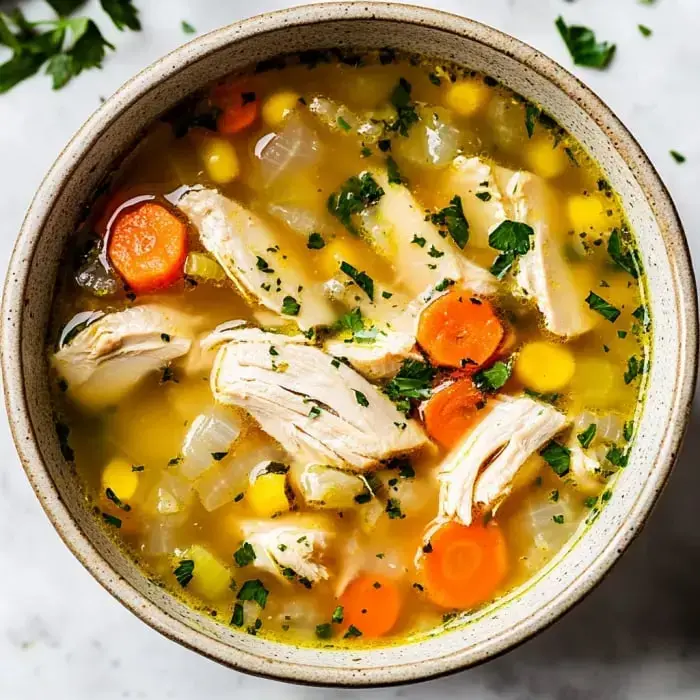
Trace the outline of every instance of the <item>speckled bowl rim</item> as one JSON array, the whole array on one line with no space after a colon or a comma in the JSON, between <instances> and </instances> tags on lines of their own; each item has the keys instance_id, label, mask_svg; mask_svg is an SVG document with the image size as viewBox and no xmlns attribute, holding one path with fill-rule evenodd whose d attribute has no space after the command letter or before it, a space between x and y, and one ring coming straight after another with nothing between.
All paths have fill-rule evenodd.
<instances>
[{"instance_id":1,"label":"speckled bowl rim","mask_svg":"<svg viewBox=\"0 0 700 700\"><path fill-rule=\"evenodd\" d=\"M64 149L44 179L28 211L13 252L5 284L2 313L2 368L6 406L14 439L22 464L45 512L64 542L95 579L137 616L165 636L212 659L255 675L304 684L356 687L391 685L430 679L481 663L509 650L546 628L589 593L602 579L640 530L664 487L677 456L690 415L698 362L698 326L697 295L688 246L676 209L660 177L635 139L602 101L569 72L528 45L481 23L437 10L383 2L338 2L302 6L254 17L207 34L166 55L126 83L90 117ZM48 214L42 195L54 188L54 199L60 197L64 184L72 173L68 155L76 151L85 153L121 112L169 75L236 40L313 23L355 19L398 22L442 30L487 46L520 62L565 92L593 120L615 146L642 189L657 219L666 221L664 233L675 287L680 334L684 344L679 350L680 364L668 428L655 456L655 477L646 483L630 512L631 522L614 533L595 559L566 591L555 595L525 622L481 643L482 648L476 656L467 649L389 671L382 668L329 669L329 678L319 674L318 670L291 661L271 660L267 664L241 650L236 661L230 660L231 648L177 620L148 600L112 569L76 523L59 494L40 455L22 381L21 321L30 261L41 237L42 224Z\"/></svg>"}]
</instances>

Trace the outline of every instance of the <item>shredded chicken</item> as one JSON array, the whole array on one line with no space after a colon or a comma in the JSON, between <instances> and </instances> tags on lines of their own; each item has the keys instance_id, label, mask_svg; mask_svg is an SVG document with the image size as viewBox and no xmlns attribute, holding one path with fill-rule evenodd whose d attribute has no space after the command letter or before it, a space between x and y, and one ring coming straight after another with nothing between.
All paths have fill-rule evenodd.
<instances>
[{"instance_id":1,"label":"shredded chicken","mask_svg":"<svg viewBox=\"0 0 700 700\"><path fill-rule=\"evenodd\" d=\"M524 396L515 398L504 396L491 400L481 420L454 451L447 457L440 470L440 513L443 518L458 520L466 525L471 523L473 509L492 511L510 494L514 479L529 457L566 426L568 421L565 415L548 405ZM486 463L486 468L480 473Z\"/></svg>"},{"instance_id":2,"label":"shredded chicken","mask_svg":"<svg viewBox=\"0 0 700 700\"><path fill-rule=\"evenodd\" d=\"M323 557L334 536L330 530L306 527L295 518L282 518L272 521L246 521L241 524L242 538L253 547L255 555L254 565L259 568L276 576L283 581L303 580L313 583L328 579L330 574L323 562Z\"/></svg>"},{"instance_id":3,"label":"shredded chicken","mask_svg":"<svg viewBox=\"0 0 700 700\"><path fill-rule=\"evenodd\" d=\"M81 330L53 356L53 365L60 377L66 381L71 398L88 407L95 409L118 402L148 374L165 366L171 361L187 353L192 341L184 334L189 332L187 324L178 313L157 305L141 305L105 315Z\"/></svg>"},{"instance_id":4,"label":"shredded chicken","mask_svg":"<svg viewBox=\"0 0 700 700\"><path fill-rule=\"evenodd\" d=\"M197 189L188 191L178 202L179 207L198 229L203 246L213 254L228 276L246 297L253 299L272 311L294 321L304 330L320 325L329 325L335 320L336 314L320 288L305 272L305 265L284 246L284 237L259 217L236 202L211 189Z\"/></svg>"},{"instance_id":5,"label":"shredded chicken","mask_svg":"<svg viewBox=\"0 0 700 700\"><path fill-rule=\"evenodd\" d=\"M242 407L254 417L263 429L299 460L363 471L376 466L380 461L416 450L429 442L419 423L405 418L385 395L352 369L315 347L299 342L298 338L243 328L226 332L229 340L218 352L211 377L212 392L218 402Z\"/></svg>"},{"instance_id":6,"label":"shredded chicken","mask_svg":"<svg viewBox=\"0 0 700 700\"><path fill-rule=\"evenodd\" d=\"M519 260L516 281L528 295L534 299L543 315L547 329L554 334L565 337L573 337L588 332L597 321L585 303L585 292L578 288L571 265L564 257L563 246L553 230L553 195L544 180L528 172L517 172L509 181L506 191L512 210L512 219L529 224L535 232L531 250Z\"/></svg>"}]
</instances>

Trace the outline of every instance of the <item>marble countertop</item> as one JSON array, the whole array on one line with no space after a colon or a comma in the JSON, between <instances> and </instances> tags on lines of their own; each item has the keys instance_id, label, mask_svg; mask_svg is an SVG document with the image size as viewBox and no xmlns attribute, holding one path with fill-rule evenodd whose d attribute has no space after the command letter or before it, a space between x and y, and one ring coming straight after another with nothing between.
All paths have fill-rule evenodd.
<instances>
[{"instance_id":1,"label":"marble countertop","mask_svg":"<svg viewBox=\"0 0 700 700\"><path fill-rule=\"evenodd\" d=\"M700 401L696 398L696 409L683 454L669 486L647 528L599 588L566 617L532 641L509 654L469 672L414 687L363 691L374 698L441 698L568 700L603 698L610 700L700 699L700 529L697 518L700 477L696 462L700 447ZM0 424L0 692L1 700L73 700L133 698L178 700L258 697L319 700L346 697L350 692L295 687L242 675L219 666L159 636L112 599L71 556L47 521L20 467L3 414ZM656 164L679 206L696 262L700 260L700 211L695 190L700 177L700 131L698 127L700 73L699 0L660 0L648 7L635 0L422 0L427 5L470 16L524 39L570 68L571 63L552 23L558 14L593 27L600 38L618 42L618 55L608 71L575 70L616 112L631 129ZM108 33L119 50L107 58L103 70L85 73L59 93L51 94L47 77L34 78L0 98L0 267L4 272L15 236L35 188L66 141L106 96L137 71L185 40L180 24L186 19L201 33L247 16L293 4L284 0L230 1L138 0L144 27L143 33ZM686 154L688 162L678 166L669 155L670 148ZM31 13L41 9L39 0L19 3ZM636 25L648 25L655 33L644 39ZM87 5L98 14L96 0Z\"/></svg>"}]
</instances>

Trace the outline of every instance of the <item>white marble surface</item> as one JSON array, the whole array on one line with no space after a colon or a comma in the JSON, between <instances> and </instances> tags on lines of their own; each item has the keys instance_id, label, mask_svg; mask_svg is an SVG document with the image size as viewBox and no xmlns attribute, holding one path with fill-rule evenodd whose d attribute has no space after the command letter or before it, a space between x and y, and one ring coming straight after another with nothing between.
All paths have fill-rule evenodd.
<instances>
[{"instance_id":1,"label":"white marble surface","mask_svg":"<svg viewBox=\"0 0 700 700\"><path fill-rule=\"evenodd\" d=\"M114 601L69 554L44 516L18 464L4 416L0 422L0 694L1 700L74 700L132 698L187 700L194 698L340 698L350 691L315 690L256 679L225 669L160 637ZM698 522L700 411L696 411L685 450L669 487L648 527L614 571L588 599L548 631L519 649L478 669L417 687L364 691L375 698L440 698L571 700L590 698L650 700L700 698L700 530ZM424 4L468 15L522 38L570 67L570 61L552 23L558 13L597 28L600 37L618 42L618 56L608 72L576 70L627 123L657 165L677 201L696 260L700 260L700 215L696 192L700 169L699 95L700 79L700 0L659 0L651 8L630 0L423 0ZM59 93L51 94L46 78L35 78L0 99L0 269L5 269L15 235L35 187L65 142L100 102L132 74L185 40L179 25L184 18L202 32L250 15L292 4L284 0L196 0L138 0L144 25L143 33L109 34L119 50L107 60L103 71L86 73ZM684 166L675 165L667 152L673 147L689 156ZM655 35L645 40L637 29L638 22L652 27ZM32 14L41 9L38 0L20 3Z\"/></svg>"}]
</instances>

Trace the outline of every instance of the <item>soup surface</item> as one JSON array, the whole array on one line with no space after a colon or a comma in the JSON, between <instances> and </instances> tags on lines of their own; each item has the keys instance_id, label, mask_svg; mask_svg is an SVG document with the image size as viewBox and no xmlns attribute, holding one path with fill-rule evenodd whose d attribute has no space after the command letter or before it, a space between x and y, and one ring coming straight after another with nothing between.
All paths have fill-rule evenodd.
<instances>
[{"instance_id":1,"label":"soup surface","mask_svg":"<svg viewBox=\"0 0 700 700\"><path fill-rule=\"evenodd\" d=\"M96 514L148 572L196 608L235 628L296 644L361 645L420 638L456 623L531 577L610 501L615 474L626 466L648 363L649 320L635 244L613 191L588 155L541 110L483 75L386 51L358 56L314 52L260 65L191 97L147 131L95 201L61 266L48 347L62 449L84 480Z\"/></svg>"}]
</instances>

